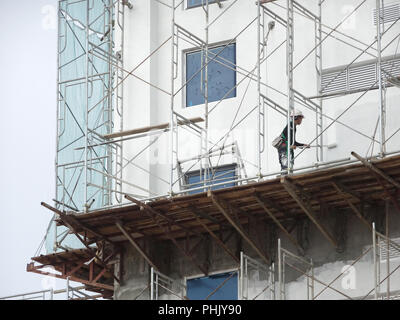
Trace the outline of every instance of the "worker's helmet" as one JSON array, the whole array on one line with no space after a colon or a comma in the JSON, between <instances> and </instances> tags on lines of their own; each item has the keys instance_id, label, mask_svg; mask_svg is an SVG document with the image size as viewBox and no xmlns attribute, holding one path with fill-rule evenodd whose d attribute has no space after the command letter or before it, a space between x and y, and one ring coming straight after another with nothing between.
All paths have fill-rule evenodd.
<instances>
[{"instance_id":1,"label":"worker's helmet","mask_svg":"<svg viewBox=\"0 0 400 320\"><path fill-rule=\"evenodd\" d=\"M292 110L290 116L291 117L297 118L301 117L304 118L304 117L303 113L299 110Z\"/></svg>"}]
</instances>

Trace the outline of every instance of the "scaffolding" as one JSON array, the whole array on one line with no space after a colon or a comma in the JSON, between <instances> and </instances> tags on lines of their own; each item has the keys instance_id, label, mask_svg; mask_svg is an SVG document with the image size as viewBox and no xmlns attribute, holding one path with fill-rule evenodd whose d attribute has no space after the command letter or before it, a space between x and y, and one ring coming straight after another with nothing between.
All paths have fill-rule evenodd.
<instances>
[{"instance_id":1,"label":"scaffolding","mask_svg":"<svg viewBox=\"0 0 400 320\"><path fill-rule=\"evenodd\" d=\"M238 271L238 292L239 300L287 300L286 285L287 281L285 277L288 267L299 275L299 278L305 278L304 289L304 296L300 299L315 300L322 299L324 291L330 291L338 295L341 299L352 300L386 300L399 299L399 289L390 290L390 278L400 268L400 264L395 261L396 266L390 271L391 264L400 254L400 244L375 230L375 223L371 223L372 245L368 247L350 264L345 266L341 272L327 283L323 281L314 275L314 264L312 259L297 255L282 247L280 238L277 244L278 257L277 270L274 269L274 264L268 266L248 256L241 252L240 267ZM143 295L150 286L150 300L167 300L172 299L189 300L185 294L187 289L185 285L157 271L152 266L150 281L135 299ZM370 259L371 265L370 270L373 288L360 296L352 296L337 288L334 284L342 279L350 269L357 265L364 258ZM256 286L252 286L253 292L249 296L249 280L255 277L259 278L261 273L265 273L267 285L261 289L255 290ZM221 288L232 277L228 277L217 287L210 292L205 299L206 300ZM382 263L386 264L386 272L382 274L381 267ZM380 289L386 281L386 291ZM261 284L258 278L257 283Z\"/></svg>"},{"instance_id":2,"label":"scaffolding","mask_svg":"<svg viewBox=\"0 0 400 320\"><path fill-rule=\"evenodd\" d=\"M72 287L69 283L69 281L67 277L66 288L64 289L54 290L53 288L45 290L38 291L4 297L0 297L0 300L76 300L98 300L104 297L102 294L94 294L91 292L85 292L86 287L84 286Z\"/></svg>"},{"instance_id":3,"label":"scaffolding","mask_svg":"<svg viewBox=\"0 0 400 320\"><path fill-rule=\"evenodd\" d=\"M214 171L224 153L231 146L226 144L228 136L253 113L257 113L257 155L255 164L243 157L236 142L236 161L242 169L249 166L256 171L256 176L236 175L234 183L262 180L281 173L264 171L263 164L271 151L266 142L270 139L266 131L267 111L271 109L286 117L288 126L294 120L290 116L295 107L303 107L315 113L315 137L309 144L316 142L314 168L324 166L324 134L333 124L337 123L370 140L372 144L379 143L379 157L386 156L386 145L396 132L387 140L385 131L386 105L385 93L398 76L398 59L395 53L389 63L390 68L383 63L382 55L389 46L395 44L397 36L382 48L382 39L398 22L398 16L384 31L382 1L376 1L376 24L377 28L376 39L368 45L338 30L343 24L365 5L367 0L362 1L334 27L324 24L322 18L324 1L318 1L316 13L295 1L257 1L255 7L255 17L216 53L212 52L209 40L212 27L238 4L238 0L218 5L220 11L211 21L210 14L214 2L200 1L205 20L204 35L197 35L180 25L175 12L180 8L186 8L186 1L171 1L170 5L164 2L154 0L160 7L168 7L171 13L171 35L130 71L124 69L124 13L127 6L134 13L134 6L125 1L104 2L98 9L87 1L70 2L65 0L59 2L59 100L57 150L57 184L56 207L80 212L123 205L123 194L128 194L146 201L188 193L189 188L183 187L185 174L194 167L198 165L204 184L203 192L219 183ZM162 92L170 97L169 122L164 125L154 125L142 130L124 130L123 107L125 81L131 77L145 83L158 92ZM327 89L348 72L360 57L372 54L376 60L376 81L368 88L356 91L362 93L337 118L331 117L323 111L323 100L356 93L351 88L326 94ZM257 105L239 120L238 114L248 90L245 90L231 127L216 142L210 140L210 115L223 101L227 95L247 79L256 85ZM380 139L365 134L339 119L368 92L378 88L379 112L378 130ZM254 69L249 71L237 64L230 64L220 56L227 47L233 43L255 23L257 32L257 49ZM134 74L136 70L169 43L171 50L170 92ZM352 61L323 83L323 45L329 38L361 51ZM178 96L199 72L204 86L204 114L201 120L187 119L177 109ZM208 70L211 62L233 70L244 77L210 108L208 96ZM135 160L156 143L162 134L169 134L169 178L162 177L136 164ZM287 93L283 92L262 80L262 70L270 59L286 42L286 55ZM298 63L294 62L295 43L294 38L295 20L296 16L310 20L314 27L314 46ZM177 86L180 63L179 54L182 43L191 45L200 51L203 58L201 66L190 79ZM316 95L308 97L294 87L295 72L308 58L314 56ZM179 136L183 134L193 135L200 139L199 150L196 161L185 170L179 157ZM169 184L168 193L159 194L123 178L128 166L157 179L165 186ZM77 115L82 109L74 110L66 90L71 86L81 86L86 113L80 120ZM155 135L154 139L130 160L124 157L123 144ZM75 37L83 52L69 61L65 61L65 51L68 47L67 37ZM285 30L286 38L268 54L268 43L271 32L278 28ZM64 70L83 57L86 72L65 79ZM77 121L82 135L65 138L66 132ZM276 93L287 100L286 106L267 94L267 89ZM79 28L86 32L81 36L85 43L73 31L71 36L66 30ZM62 161L63 152L74 154L75 161ZM292 163L291 154L288 149L288 173L295 173ZM73 11L77 3L82 6L79 11L88 13L85 18ZM219 154L217 164L212 164L211 158ZM128 188L137 190L138 194L128 193ZM337 159L339 166L348 159ZM328 126L324 124L324 120L331 120ZM288 138L288 147L291 143L293 136ZM95 83L99 84L97 95ZM301 150L295 159L305 151ZM100 67L107 69L99 72ZM95 15L96 10L102 13Z\"/></svg>"},{"instance_id":4,"label":"scaffolding","mask_svg":"<svg viewBox=\"0 0 400 320\"><path fill-rule=\"evenodd\" d=\"M390 271L390 267L393 260L393 256L397 256L400 252L400 248L399 244L386 236L376 231L375 224L373 222L371 227L372 233L372 245L365 249L360 256L353 261L350 265L345 266L341 272L328 283L323 282L314 275L314 266L312 260L306 261L304 257L300 257L281 247L280 238L278 241L279 263L278 261L279 277L278 284L280 294L278 299L286 301L285 288L285 266L287 265L306 279L307 300L318 300L325 291L330 290L339 295L342 299L351 300L379 300L377 299L387 300L398 299L399 289L393 290L390 289L390 279L393 275L400 267L400 265L395 261L396 266ZM353 297L341 290L335 288L334 284L338 282L346 273L365 257L369 257L372 262L371 266L372 280L372 289L368 291L361 296ZM289 256L293 261L298 260L306 269L287 261ZM382 275L381 266L384 262L386 265L386 272ZM382 284L386 282L386 291L381 289ZM319 292L315 288L315 283L320 284Z\"/></svg>"},{"instance_id":5,"label":"scaffolding","mask_svg":"<svg viewBox=\"0 0 400 320\"><path fill-rule=\"evenodd\" d=\"M315 136L308 144L315 144L315 163L298 168L293 168L290 146L295 136L288 137L288 176L358 163L361 157L325 161L324 148L324 134L333 124L338 124L371 141L371 154L365 163L399 153L386 151L389 140L397 134L400 128L387 138L386 125L387 111L386 91L393 86L395 91L400 71L396 42L400 36L383 40L398 24L400 16L385 24L384 1L376 0L376 37L372 43L367 44L338 30L350 18L368 1L361 0L334 28L324 23L323 11L326 0L318 0L316 8L308 8L294 0L257 1L249 22L226 42L217 53L212 52L210 38L212 27L238 5L239 0L216 4L203 0L200 6L204 16L204 35L195 34L180 24L176 13L179 8L187 9L185 0L151 1L170 12L171 35L129 71L124 67L126 10L135 12L135 5L125 0L92 1L88 0L76 1L60 0L59 4L57 148L56 171L56 195L52 225L58 219L64 220L65 212L84 214L96 211L128 207L134 202L156 215L161 215L148 205L152 202L187 195L195 191L210 191L225 184L224 177L218 176L215 170L222 156L232 153L237 166L231 183L244 185L272 180L283 171L270 172L264 165L271 150L266 124L270 109L285 117L288 128L293 121L292 111L300 106L315 114ZM169 97L169 119L165 124L127 130L124 115L124 86L130 77ZM339 119L371 90L376 90L379 102L377 126L371 137ZM247 79L248 83L229 129L215 140L210 137L211 126L210 115L232 91L244 84ZM250 70L224 60L220 54L253 26L256 30L255 66ZM136 70L170 44L170 91L137 75ZM212 106L209 102L209 66L213 62L235 71L243 77ZM204 100L204 113L202 117L189 119L181 114L177 101L190 81L200 73ZM323 45L327 39L335 40L360 52L351 62L336 72L327 74L323 67ZM168 135L168 179L138 165L135 160L149 150L164 135ZM364 55L374 56L376 79L365 88L355 90L348 83L344 88L336 85L338 79L350 79L350 71ZM229 135L253 115L256 115L256 159L255 164L241 152L237 142L227 143ZM284 92L263 80L262 72L267 63L285 44L286 87ZM314 47L296 62L294 58L295 46L294 34L297 17L305 18L313 24ZM183 43L201 51L201 68L188 80L182 80L182 85L176 85L179 81L180 52ZM295 72L310 56L314 59L316 93L308 96L295 88ZM48 229L55 233L53 251L70 249L78 244L92 250L85 239L78 239L73 245L67 241L81 226L75 221L68 220L70 226L60 231L56 226ZM124 174L129 167L157 180L165 187L165 192L158 193L126 178ZM189 159L180 159L179 138L183 133L195 136L199 140L197 156ZM324 101L360 93L337 117L329 116L323 109ZM256 85L255 104L240 119L239 114L251 83ZM274 28L281 28L286 36L275 49L268 48L269 38ZM128 143L134 144L147 139L151 141L131 158L124 156ZM198 167L203 186L188 184L185 177L193 167ZM229 206L212 197L214 205L223 213ZM396 47L391 59L387 60L382 56L391 45ZM286 183L285 190L295 198L296 192ZM269 92L279 95L285 102L277 101ZM373 155L373 145L379 144L379 152ZM270 208L275 206L270 205L262 209L271 216ZM333 240L325 229L321 229L328 239ZM212 9L221 10L218 14L211 15ZM248 176L249 166L256 174ZM258 199L258 204L265 203L265 199ZM302 149L295 158L304 154ZM86 230L89 234L98 232Z\"/></svg>"}]
</instances>

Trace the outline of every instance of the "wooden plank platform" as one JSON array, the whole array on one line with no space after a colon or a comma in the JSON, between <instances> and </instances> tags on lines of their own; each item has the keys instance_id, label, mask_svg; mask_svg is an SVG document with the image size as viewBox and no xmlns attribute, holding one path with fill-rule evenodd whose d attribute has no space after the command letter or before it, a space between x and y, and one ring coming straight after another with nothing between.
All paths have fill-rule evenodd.
<instances>
[{"instance_id":1,"label":"wooden plank platform","mask_svg":"<svg viewBox=\"0 0 400 320\"><path fill-rule=\"evenodd\" d=\"M110 271L104 271L104 268L96 262L91 253L86 249L77 249L40 256L31 258L34 262L27 265L27 271L44 275L54 276L58 278L65 279L69 277L71 281L80 282L86 285L86 290L96 292L101 294L103 298L109 298L113 296L114 281L113 276ZM51 272L42 269L50 266L55 269L56 273ZM40 265L35 265L36 261Z\"/></svg>"},{"instance_id":2,"label":"wooden plank platform","mask_svg":"<svg viewBox=\"0 0 400 320\"><path fill-rule=\"evenodd\" d=\"M114 242L127 241L117 226L116 222L122 222L124 226L131 229L133 238L140 238L144 236L153 236L159 239L168 239L160 226L168 226L168 219L175 222L171 227L171 234L176 238L184 237L188 234L182 228L188 228L196 232L205 233L204 227L197 219L194 211L203 213L199 220L212 230L217 230L222 225L229 224L208 195L204 192L195 195L177 196L172 198L159 200L147 203L151 208L165 216L165 220L160 217L158 225L136 204L119 208L95 211L85 214L75 215L79 223L93 230ZM322 205L330 209L336 208L341 209L349 208L348 199L355 205L362 200L369 204L383 201L388 196L375 177L362 163L350 165L295 175L286 178L301 191L300 195L312 210L319 213ZM238 210L238 217L241 223L246 224L250 216L262 219L267 223L275 223L257 201L256 195L274 204L274 208L268 208L275 218L283 222L306 217L304 211L283 186L279 177L270 180L213 191L215 195ZM373 161L374 165L396 181L400 182L400 156L392 156L381 160ZM77 225L75 229L92 242L100 240L96 235L87 232ZM334 181L338 181L351 193L338 193L334 185ZM397 187L384 180L385 187L394 195ZM353 194L358 194L358 200ZM64 223L59 219L60 224Z\"/></svg>"},{"instance_id":3,"label":"wooden plank platform","mask_svg":"<svg viewBox=\"0 0 400 320\"><path fill-rule=\"evenodd\" d=\"M185 195L152 201L145 204L134 199L136 204L116 208L99 210L84 214L69 212L62 213L57 220L58 225L69 225L89 243L100 243L105 241L114 246L119 243L130 241L139 247L139 238L150 237L163 241L172 241L179 247L176 239L185 239L189 236L197 237L207 233L215 236L214 232L234 227L242 232L241 236L255 247L261 257L268 258L248 236L242 227L254 220L263 221L267 224L276 224L284 231L287 226L292 229L295 222L300 219L310 219L335 247L337 242L318 220L321 211L335 214L337 208L353 210L354 214L360 218L357 206L362 202L367 206L382 205L384 201L390 199L399 210L400 191L397 187L400 180L400 154L379 160L371 161L373 171L370 165L361 162L349 165L317 170L287 177L281 177L259 182L251 182L245 185L190 195ZM113 285L112 274L101 266L91 262L91 267L81 263L89 259L93 259L93 253L86 248L31 258L40 264L39 268L28 263L28 271L41 273L39 269L45 266L54 266L56 270L62 273L64 280L68 272L74 272L75 278L88 285L94 284L93 289L111 294ZM222 241L219 243L231 256L232 254ZM188 258L194 259L192 255L184 251ZM360 223L367 223L361 216ZM215 203L223 203L222 208ZM95 274L102 275L97 277L93 280ZM198 264L199 269L203 270L202 266Z\"/></svg>"},{"instance_id":4,"label":"wooden plank platform","mask_svg":"<svg viewBox=\"0 0 400 320\"><path fill-rule=\"evenodd\" d=\"M149 132L155 130L160 130L169 128L170 123L164 123L162 124L150 126L119 132L113 133L102 136L106 139L112 139L117 138L143 133ZM178 127L179 126L194 124L201 122L205 122L203 121L205 120L199 117L195 117L197 118L188 119L188 121L179 120L177 123Z\"/></svg>"}]
</instances>

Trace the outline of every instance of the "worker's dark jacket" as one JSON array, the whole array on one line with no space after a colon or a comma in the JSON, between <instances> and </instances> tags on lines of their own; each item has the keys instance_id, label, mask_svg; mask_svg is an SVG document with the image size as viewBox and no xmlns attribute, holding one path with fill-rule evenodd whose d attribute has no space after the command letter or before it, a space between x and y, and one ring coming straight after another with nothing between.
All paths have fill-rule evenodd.
<instances>
[{"instance_id":1,"label":"worker's dark jacket","mask_svg":"<svg viewBox=\"0 0 400 320\"><path fill-rule=\"evenodd\" d=\"M306 145L305 144L297 142L296 139L296 124L294 127L294 136L293 135L293 122L290 122L290 133L289 131L291 141L291 145L302 146ZM282 132L281 135L282 139L283 137L284 142L281 147L287 147L288 135L288 126L286 126ZM293 136L294 138L293 140Z\"/></svg>"},{"instance_id":2,"label":"worker's dark jacket","mask_svg":"<svg viewBox=\"0 0 400 320\"><path fill-rule=\"evenodd\" d=\"M283 131L282 130L281 137L282 137L284 142L282 143L278 149L279 161L281 165L281 170L286 170L288 166L287 144L288 142L288 126L286 126ZM291 141L291 145L302 146L306 145L305 144L297 142L295 137L296 135L296 127L295 125L293 130L293 122L290 122L290 128L289 132ZM291 150L290 148L292 168L293 167L294 159L294 153L292 148Z\"/></svg>"}]
</instances>

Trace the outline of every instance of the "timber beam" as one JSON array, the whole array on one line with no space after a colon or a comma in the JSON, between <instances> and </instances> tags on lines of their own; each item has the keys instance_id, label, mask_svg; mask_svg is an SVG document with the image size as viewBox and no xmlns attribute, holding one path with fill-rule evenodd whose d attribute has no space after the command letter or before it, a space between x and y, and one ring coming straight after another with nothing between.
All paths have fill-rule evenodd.
<instances>
[{"instance_id":1,"label":"timber beam","mask_svg":"<svg viewBox=\"0 0 400 320\"><path fill-rule=\"evenodd\" d=\"M351 152L351 156L352 155L360 161L365 166L371 171L375 172L377 174L394 186L398 189L400 189L400 183L395 180L380 169L378 168L372 163L366 160L360 156L355 152Z\"/></svg>"},{"instance_id":2,"label":"timber beam","mask_svg":"<svg viewBox=\"0 0 400 320\"><path fill-rule=\"evenodd\" d=\"M336 248L338 247L337 243L334 238L329 232L318 220L311 206L304 202L297 194L297 193L301 194L302 192L297 186L284 177L281 178L281 183L284 187L288 193L297 203L304 212L333 246Z\"/></svg>"},{"instance_id":3,"label":"timber beam","mask_svg":"<svg viewBox=\"0 0 400 320\"><path fill-rule=\"evenodd\" d=\"M155 220L155 216L158 216L162 218L168 222L168 224L174 225L187 232L195 235L200 237L204 239L203 235L193 230L175 222L175 221L164 214L153 208L145 203L142 202L136 199L135 199L128 195L125 195L125 198L130 201L136 204L143 209L151 214L150 216L153 220L155 222L159 225L159 223Z\"/></svg>"},{"instance_id":4,"label":"timber beam","mask_svg":"<svg viewBox=\"0 0 400 320\"><path fill-rule=\"evenodd\" d=\"M203 274L208 275L208 269L196 261L191 254L190 254L179 244L175 238L171 236L170 225L175 224L172 220L146 204L127 195L124 197L132 202L133 202L139 206L144 209L145 212L159 227L164 233L174 244L182 253L185 257L189 259ZM157 215L162 217L168 221L168 228L163 227L156 219ZM191 231L179 224L178 226L186 231ZM189 232L193 234L193 231Z\"/></svg>"},{"instance_id":5,"label":"timber beam","mask_svg":"<svg viewBox=\"0 0 400 320\"><path fill-rule=\"evenodd\" d=\"M360 220L367 226L370 231L372 231L372 228L370 223L365 219L361 213L354 204L350 201L346 195L349 195L354 198L356 196L352 193L348 193L350 192L343 190L342 185L340 185L336 182L332 182L332 184L339 194L341 194L349 206ZM355 198L358 199L359 201L359 198Z\"/></svg>"},{"instance_id":6,"label":"timber beam","mask_svg":"<svg viewBox=\"0 0 400 320\"><path fill-rule=\"evenodd\" d=\"M219 198L209 190L208 193L208 197L210 197L214 205L225 217L228 221L238 232L242 237L257 253L268 266L270 264L270 260L268 256L262 252L262 251L254 242L245 231L240 224L237 218L236 219L231 216L234 215L237 217L237 213L233 207L226 201Z\"/></svg>"},{"instance_id":7,"label":"timber beam","mask_svg":"<svg viewBox=\"0 0 400 320\"><path fill-rule=\"evenodd\" d=\"M193 208L189 209L193 212L193 214L200 225L214 238L218 245L220 245L228 254L230 256L238 263L240 263L240 259L227 247L226 243L223 242L207 225L207 224L200 220L199 216L202 216Z\"/></svg>"},{"instance_id":8,"label":"timber beam","mask_svg":"<svg viewBox=\"0 0 400 320\"><path fill-rule=\"evenodd\" d=\"M78 239L89 251L97 260L104 268L108 269L108 266L103 262L101 258L99 258L97 254L88 244L81 236L71 224L69 218L66 214L59 210L41 201L41 205L56 213L65 224L75 235ZM112 270L109 270L115 280L119 283L120 283L120 279L117 278L114 274Z\"/></svg>"},{"instance_id":9,"label":"timber beam","mask_svg":"<svg viewBox=\"0 0 400 320\"><path fill-rule=\"evenodd\" d=\"M83 284L91 286L102 289L108 290L113 292L114 291L114 287L113 286L88 280L71 275L70 277L69 275L69 280L82 283ZM61 279L66 279L66 276L40 270L41 266L36 266L35 267L33 263L27 265L27 271L47 276L49 276Z\"/></svg>"},{"instance_id":10,"label":"timber beam","mask_svg":"<svg viewBox=\"0 0 400 320\"><path fill-rule=\"evenodd\" d=\"M139 253L149 264L151 266L158 271L160 271L160 270L150 258L146 253L144 250L134 238L130 235L128 230L123 226L122 222L116 222L116 225L120 231L121 231L131 244Z\"/></svg>"},{"instance_id":11,"label":"timber beam","mask_svg":"<svg viewBox=\"0 0 400 320\"><path fill-rule=\"evenodd\" d=\"M275 216L269 208L270 206L271 208L271 204L268 205L268 200L266 199L262 199L256 192L254 196L254 197L257 202L259 205L265 212L275 223L284 233L288 238L297 248L302 255L304 254L304 250L301 246L297 241L290 233L280 222Z\"/></svg>"},{"instance_id":12,"label":"timber beam","mask_svg":"<svg viewBox=\"0 0 400 320\"><path fill-rule=\"evenodd\" d=\"M387 188L383 183L380 178L380 177L384 179L390 183L392 185L399 191L400 189L400 183L396 181L382 170L378 168L372 163L364 159L356 153L355 152L351 152L351 154L364 164L368 169L372 172L376 179L383 189L385 193L390 199L400 214L400 206L398 202L395 198L392 193L389 192Z\"/></svg>"},{"instance_id":13,"label":"timber beam","mask_svg":"<svg viewBox=\"0 0 400 320\"><path fill-rule=\"evenodd\" d=\"M352 190L338 179L337 178L333 178L332 180L332 184L336 190L336 186L340 188L340 189L343 193L347 194L357 201L360 202L364 202L372 206L373 204L374 206L374 202L364 197L358 192L354 190Z\"/></svg>"}]
</instances>

